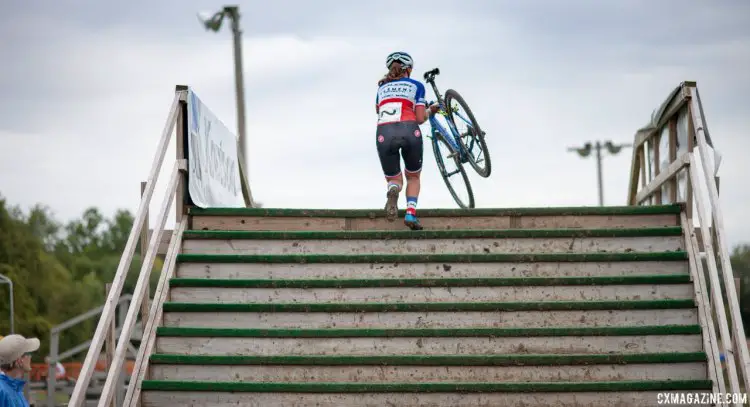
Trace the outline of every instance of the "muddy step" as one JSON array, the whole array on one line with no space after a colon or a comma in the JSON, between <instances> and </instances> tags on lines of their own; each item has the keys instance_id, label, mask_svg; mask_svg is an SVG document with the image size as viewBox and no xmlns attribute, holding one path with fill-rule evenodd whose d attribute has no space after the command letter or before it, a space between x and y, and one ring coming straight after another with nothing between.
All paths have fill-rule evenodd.
<instances>
[{"instance_id":1,"label":"muddy step","mask_svg":"<svg viewBox=\"0 0 750 407\"><path fill-rule=\"evenodd\" d=\"M264 255L220 254L177 254L177 262L182 263L297 263L309 264L316 263L335 264L358 263L402 264L425 263L469 263L514 262L522 263L537 262L621 262L644 261L673 261L686 262L688 259L686 251L667 251L661 252L594 253L525 253L439 254L274 254Z\"/></svg>"},{"instance_id":2,"label":"muddy step","mask_svg":"<svg viewBox=\"0 0 750 407\"><path fill-rule=\"evenodd\" d=\"M468 230L426 231L415 232L407 231L297 231L293 232L275 231L186 231L182 254L242 254L246 255L267 254L372 254L489 253L578 253L601 252L659 252L684 250L682 231L680 227L661 228L608 229Z\"/></svg>"},{"instance_id":3,"label":"muddy step","mask_svg":"<svg viewBox=\"0 0 750 407\"><path fill-rule=\"evenodd\" d=\"M483 355L513 353L559 354L620 353L698 352L703 348L699 325L671 325L664 326L607 327L599 328L539 328L421 329L382 330L364 329L343 329L295 330L175 328L161 327L157 330L156 352L183 355L220 355L231 356L254 355L260 356L309 355L449 355L457 353L467 355Z\"/></svg>"},{"instance_id":4,"label":"muddy step","mask_svg":"<svg viewBox=\"0 0 750 407\"><path fill-rule=\"evenodd\" d=\"M244 357L190 356L155 354L150 359L151 380L251 382L359 382L382 383L390 381L408 383L433 382L453 382L457 383L486 382L492 383L541 381L546 382L573 381L579 382L602 381L659 380L699 380L705 377L707 358L704 352L683 353L670 352L642 354L529 355L500 355L465 357L455 355L440 357L391 356L374 358L328 357L310 358L281 356L272 358Z\"/></svg>"},{"instance_id":5,"label":"muddy step","mask_svg":"<svg viewBox=\"0 0 750 407\"><path fill-rule=\"evenodd\" d=\"M622 407L664 405L687 407L707 407L711 404L699 404L691 399L690 404L680 403L687 396L695 394L694 390L682 391L665 391L661 389L653 391L624 391L567 393L557 392L531 393L526 392L486 393L445 392L439 393L249 393L186 391L185 392L152 390L143 392L143 407L203 407L207 406L224 407L250 406L255 407L280 407L313 405L319 407L340 407L363 406L371 407L386 406L411 407L430 407L446 405L453 407L497 406L512 407L599 407L603 406ZM700 392L710 392L710 390L696 389Z\"/></svg>"},{"instance_id":6,"label":"muddy step","mask_svg":"<svg viewBox=\"0 0 750 407\"><path fill-rule=\"evenodd\" d=\"M364 304L245 304L241 303L225 304L211 304L166 302L163 306L164 314L163 325L172 327L235 328L239 326L249 326L261 329L280 328L388 328L477 328L546 327L559 326L572 327L697 324L698 311L693 300L634 300L630 301L578 301L531 303L527 302L501 303L474 303L464 304L448 303ZM461 312L460 318L456 318L456 312Z\"/></svg>"},{"instance_id":7,"label":"muddy step","mask_svg":"<svg viewBox=\"0 0 750 407\"><path fill-rule=\"evenodd\" d=\"M144 406L197 406L201 405L224 406L236 405L265 406L304 405L337 406L370 405L424 406L431 405L474 406L478 405L529 406L598 407L604 405L620 406L655 405L659 393L670 392L690 392L711 391L711 382L707 380L661 380L573 382L479 383L290 383L277 382L269 383L196 381L171 381L145 380L142 385Z\"/></svg>"},{"instance_id":8,"label":"muddy step","mask_svg":"<svg viewBox=\"0 0 750 407\"><path fill-rule=\"evenodd\" d=\"M486 208L474 209L420 209L418 214L425 228L430 230L475 229L589 228L626 228L679 226L680 205L658 206L586 207L556 208L525 208L503 209ZM401 221L388 222L382 209L336 209L332 210L316 209L215 208L190 208L191 229L204 230L307 230L324 231L347 230L402 230L406 228ZM402 209L399 216L405 215Z\"/></svg>"},{"instance_id":9,"label":"muddy step","mask_svg":"<svg viewBox=\"0 0 750 407\"><path fill-rule=\"evenodd\" d=\"M658 274L671 275L689 275L689 263L685 261L624 261L620 262L534 262L522 263L508 262L468 263L442 262L400 264L392 263L347 263L341 264L309 263L253 263L249 264L233 263L182 263L177 266L176 276L181 278L232 279L262 279L283 280L306 279L353 279L366 277L376 279L441 278L449 277L453 278L538 277L602 277L652 275Z\"/></svg>"},{"instance_id":10,"label":"muddy step","mask_svg":"<svg viewBox=\"0 0 750 407\"><path fill-rule=\"evenodd\" d=\"M605 300L636 300L691 299L695 296L689 275L656 275L652 276L532 278L444 279L378 279L324 280L296 280L276 281L272 280L206 279L171 279L171 300L175 302L210 303L285 303L304 302L312 304L328 303L405 302L487 302Z\"/></svg>"}]
</instances>

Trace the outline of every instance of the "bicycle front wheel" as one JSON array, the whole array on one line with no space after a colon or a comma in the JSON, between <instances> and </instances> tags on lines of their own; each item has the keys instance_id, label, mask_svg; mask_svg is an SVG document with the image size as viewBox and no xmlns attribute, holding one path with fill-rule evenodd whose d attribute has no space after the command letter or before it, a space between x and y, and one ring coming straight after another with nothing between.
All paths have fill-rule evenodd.
<instances>
[{"instance_id":1,"label":"bicycle front wheel","mask_svg":"<svg viewBox=\"0 0 750 407\"><path fill-rule=\"evenodd\" d=\"M472 189L467 175L461 162L457 152L454 151L440 133L434 133L432 139L432 146L437 165L449 191L457 204L462 208L466 209L475 207L475 203ZM456 165L456 170L447 170L446 163Z\"/></svg>"},{"instance_id":2,"label":"bicycle front wheel","mask_svg":"<svg viewBox=\"0 0 750 407\"><path fill-rule=\"evenodd\" d=\"M446 106L448 110L448 117L458 131L459 141L462 147L468 155L467 160L477 173L486 179L491 173L491 166L490 155L484 137L485 133L480 128L477 121L467 103L457 91L450 89L445 94ZM464 131L460 130L460 125L467 124L468 130Z\"/></svg>"}]
</instances>

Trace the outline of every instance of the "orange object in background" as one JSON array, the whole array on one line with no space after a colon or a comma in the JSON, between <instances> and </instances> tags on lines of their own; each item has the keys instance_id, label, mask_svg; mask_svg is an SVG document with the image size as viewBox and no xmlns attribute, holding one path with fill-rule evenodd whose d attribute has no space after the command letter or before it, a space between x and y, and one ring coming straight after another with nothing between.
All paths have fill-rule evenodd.
<instances>
[{"instance_id":1,"label":"orange object in background","mask_svg":"<svg viewBox=\"0 0 750 407\"><path fill-rule=\"evenodd\" d=\"M60 375L57 376L57 380L76 380L78 377L82 368L82 363L80 362L61 363L65 369L64 377ZM46 381L49 368L49 365L45 363L33 363L31 366L30 381ZM99 359L96 364L95 371L100 372L106 371L106 364L104 359ZM125 360L125 368L128 375L132 374L134 367L134 360Z\"/></svg>"}]
</instances>

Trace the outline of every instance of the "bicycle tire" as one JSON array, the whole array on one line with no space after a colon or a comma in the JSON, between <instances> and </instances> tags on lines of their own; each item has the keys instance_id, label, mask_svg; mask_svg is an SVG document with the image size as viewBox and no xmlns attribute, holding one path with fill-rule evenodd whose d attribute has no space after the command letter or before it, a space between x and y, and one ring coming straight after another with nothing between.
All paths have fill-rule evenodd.
<instances>
[{"instance_id":1,"label":"bicycle tire","mask_svg":"<svg viewBox=\"0 0 750 407\"><path fill-rule=\"evenodd\" d=\"M453 116L453 110L450 108L451 104L451 100L456 100L463 109L471 122L472 126L475 130L473 136L479 144L484 154L485 167L481 168L473 155L469 154L468 144L464 142L464 137L458 137L458 141L469 156L469 162L473 169L481 176L485 178L489 177L492 169L490 155L483 133L473 113L464 99L456 90L448 89L445 94L445 104L448 111L448 117L455 126L456 122Z\"/></svg>"},{"instance_id":2,"label":"bicycle tire","mask_svg":"<svg viewBox=\"0 0 750 407\"><path fill-rule=\"evenodd\" d=\"M466 209L475 208L475 202L472 188L465 170L457 156L452 157L455 162L463 180L466 186L469 201L468 205L462 202L455 189L449 181L443 158L440 154L438 143L441 142L447 147L450 152L455 152L440 133L435 132L433 133L432 142L433 151L438 168L445 183L454 200L461 208Z\"/></svg>"}]
</instances>

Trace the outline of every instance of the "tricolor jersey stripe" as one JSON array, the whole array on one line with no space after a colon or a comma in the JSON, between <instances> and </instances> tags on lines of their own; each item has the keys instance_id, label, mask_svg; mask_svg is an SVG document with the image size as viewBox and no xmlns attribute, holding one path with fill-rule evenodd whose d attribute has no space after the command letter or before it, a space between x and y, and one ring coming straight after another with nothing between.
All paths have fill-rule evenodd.
<instances>
[{"instance_id":1,"label":"tricolor jersey stripe","mask_svg":"<svg viewBox=\"0 0 750 407\"><path fill-rule=\"evenodd\" d=\"M403 78L382 85L379 87L376 98L376 102L378 109L378 125L395 122L408 121L416 121L415 107L421 105L425 106L425 88L423 84L411 78Z\"/></svg>"}]
</instances>

